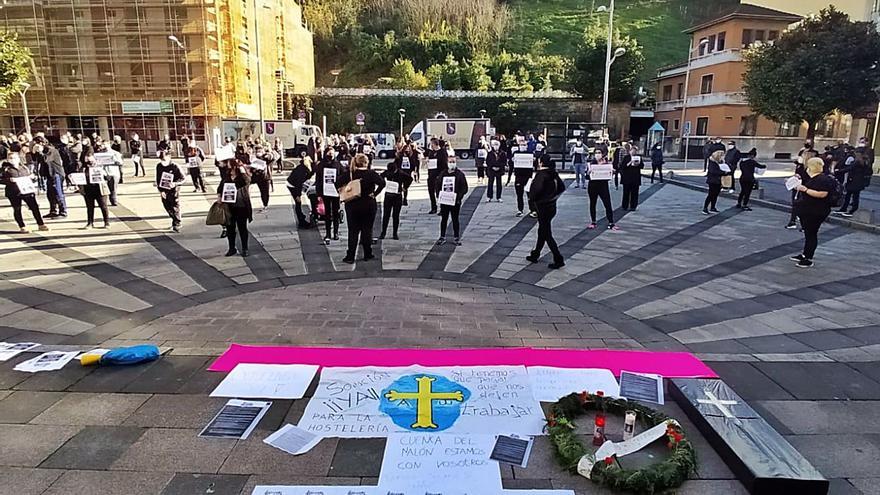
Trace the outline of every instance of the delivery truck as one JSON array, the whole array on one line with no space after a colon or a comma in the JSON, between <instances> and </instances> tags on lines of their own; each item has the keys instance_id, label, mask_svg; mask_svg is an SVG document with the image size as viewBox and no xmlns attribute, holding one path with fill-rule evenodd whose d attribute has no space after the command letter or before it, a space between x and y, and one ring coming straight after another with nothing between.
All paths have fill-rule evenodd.
<instances>
[{"instance_id":1,"label":"delivery truck","mask_svg":"<svg viewBox=\"0 0 880 495\"><path fill-rule=\"evenodd\" d=\"M302 152L306 152L309 139L321 137L322 132L320 127L313 125L306 125L296 120L291 121L266 121L262 136L272 145L277 137L281 139L285 157L300 157ZM261 134L259 130L259 121L239 120L224 120L222 135L237 141L245 139L250 136L256 137Z\"/></svg>"},{"instance_id":2,"label":"delivery truck","mask_svg":"<svg viewBox=\"0 0 880 495\"><path fill-rule=\"evenodd\" d=\"M468 159L472 157L479 143L480 137L491 135L491 124L490 119L484 118L428 118L418 123L409 134L411 140L418 143L427 149L431 137L438 137L448 142L450 147L460 159Z\"/></svg>"}]
</instances>

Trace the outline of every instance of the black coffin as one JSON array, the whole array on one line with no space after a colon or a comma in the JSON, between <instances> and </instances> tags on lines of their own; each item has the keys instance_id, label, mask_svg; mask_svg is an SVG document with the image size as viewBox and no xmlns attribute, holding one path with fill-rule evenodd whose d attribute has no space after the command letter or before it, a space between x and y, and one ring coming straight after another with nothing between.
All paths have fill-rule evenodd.
<instances>
[{"instance_id":1,"label":"black coffin","mask_svg":"<svg viewBox=\"0 0 880 495\"><path fill-rule=\"evenodd\" d=\"M793 447L723 381L714 379L671 379L669 393L751 494L762 495L797 494L802 495L827 495L830 483ZM722 407L708 403L716 399L725 403Z\"/></svg>"}]
</instances>

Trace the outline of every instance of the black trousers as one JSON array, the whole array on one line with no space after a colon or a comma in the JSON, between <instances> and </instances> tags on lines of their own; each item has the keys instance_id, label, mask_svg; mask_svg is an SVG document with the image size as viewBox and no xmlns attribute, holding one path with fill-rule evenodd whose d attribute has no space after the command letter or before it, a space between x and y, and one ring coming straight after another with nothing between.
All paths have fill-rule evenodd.
<instances>
[{"instance_id":1,"label":"black trousers","mask_svg":"<svg viewBox=\"0 0 880 495\"><path fill-rule=\"evenodd\" d=\"M744 207L748 206L750 199L751 195L755 185L755 181L741 178L740 181L741 190L738 199L738 204Z\"/></svg>"},{"instance_id":2,"label":"black trousers","mask_svg":"<svg viewBox=\"0 0 880 495\"><path fill-rule=\"evenodd\" d=\"M503 187L502 181L503 179L503 173L499 172L494 172L490 170L488 173L488 177L487 198L493 199L493 191L495 194L494 199L500 199L502 195ZM494 187L497 186L497 189Z\"/></svg>"},{"instance_id":3,"label":"black trousers","mask_svg":"<svg viewBox=\"0 0 880 495\"><path fill-rule=\"evenodd\" d=\"M265 180L257 181L257 184L260 191L261 199L263 206L266 207L269 205L270 190L271 184L271 179L267 178Z\"/></svg>"},{"instance_id":4,"label":"black trousers","mask_svg":"<svg viewBox=\"0 0 880 495\"><path fill-rule=\"evenodd\" d=\"M331 238L331 231L333 237L338 237L340 214L340 201L338 197L332 197L324 196L323 199L325 210L325 221L326 233L325 238L327 239Z\"/></svg>"},{"instance_id":5,"label":"black trousers","mask_svg":"<svg viewBox=\"0 0 880 495\"><path fill-rule=\"evenodd\" d=\"M818 245L818 233L821 225L827 217L827 214L801 214L799 215L805 238L803 256L807 259L812 260Z\"/></svg>"},{"instance_id":6,"label":"black trousers","mask_svg":"<svg viewBox=\"0 0 880 495\"><path fill-rule=\"evenodd\" d=\"M791 204L792 206L789 220L789 224L792 225L796 224L797 214L795 204L796 198L797 200L798 191L795 189L790 192L791 198Z\"/></svg>"},{"instance_id":7,"label":"black trousers","mask_svg":"<svg viewBox=\"0 0 880 495\"><path fill-rule=\"evenodd\" d=\"M134 164L135 168L135 172L134 176L137 177L138 175L138 170L140 169L142 176L146 176L145 168L143 162L143 157L138 154L133 154L132 157Z\"/></svg>"},{"instance_id":8,"label":"black trousers","mask_svg":"<svg viewBox=\"0 0 880 495\"><path fill-rule=\"evenodd\" d=\"M179 188L173 188L175 189L161 191L162 204L172 221L172 226L179 226L181 223L179 200Z\"/></svg>"},{"instance_id":9,"label":"black trousers","mask_svg":"<svg viewBox=\"0 0 880 495\"><path fill-rule=\"evenodd\" d=\"M609 225L614 225L613 212L609 187L609 181L604 180L600 181L592 180L588 182L588 192L591 223L596 223L597 211L597 200L601 199L605 210L605 214Z\"/></svg>"},{"instance_id":10,"label":"black trousers","mask_svg":"<svg viewBox=\"0 0 880 495\"><path fill-rule=\"evenodd\" d=\"M639 190L640 185L631 185L623 184L623 191L622 208L626 210L636 210L638 206Z\"/></svg>"},{"instance_id":11,"label":"black trousers","mask_svg":"<svg viewBox=\"0 0 880 495\"><path fill-rule=\"evenodd\" d=\"M528 182L529 177L515 177L515 188L517 200L517 205L518 211L522 212L524 209L524 205L525 201L524 197L525 193L525 187ZM529 199L528 201L529 211L535 211L533 202Z\"/></svg>"},{"instance_id":12,"label":"black trousers","mask_svg":"<svg viewBox=\"0 0 880 495\"><path fill-rule=\"evenodd\" d=\"M663 170L662 172L663 164L661 163L652 163L651 183L654 183L654 179L655 173L659 173L659 180L662 184L663 180Z\"/></svg>"},{"instance_id":13,"label":"black trousers","mask_svg":"<svg viewBox=\"0 0 880 495\"><path fill-rule=\"evenodd\" d=\"M545 244L546 243L552 253L555 263L559 263L563 261L563 257L552 234L552 221L558 211L554 203L549 205L542 205L537 207L538 235L536 246L532 253L536 257L540 257Z\"/></svg>"},{"instance_id":14,"label":"black trousers","mask_svg":"<svg viewBox=\"0 0 880 495\"><path fill-rule=\"evenodd\" d=\"M359 241L363 250L364 257L372 256L372 238L373 228L377 211L377 205L374 199L370 198L360 198L360 199L347 203L345 207L348 225L348 246L346 257L354 259Z\"/></svg>"},{"instance_id":15,"label":"black trousers","mask_svg":"<svg viewBox=\"0 0 880 495\"><path fill-rule=\"evenodd\" d=\"M439 175L437 170L428 170L428 188L429 196L431 207L431 211L437 211L437 194L435 188L436 180Z\"/></svg>"},{"instance_id":16,"label":"black trousers","mask_svg":"<svg viewBox=\"0 0 880 495\"><path fill-rule=\"evenodd\" d=\"M709 184L708 187L709 187L707 196L704 202L704 210L712 209L716 209L717 200L720 194L722 186L721 184Z\"/></svg>"},{"instance_id":17,"label":"black trousers","mask_svg":"<svg viewBox=\"0 0 880 495\"><path fill-rule=\"evenodd\" d=\"M200 167L190 167L189 172L193 182L194 188L203 192L206 192L206 188L201 169Z\"/></svg>"},{"instance_id":18,"label":"black trousers","mask_svg":"<svg viewBox=\"0 0 880 495\"><path fill-rule=\"evenodd\" d=\"M398 236L398 232L400 220L400 215L403 199L401 195L397 194L386 194L383 209L383 215L381 235L383 237L386 235L389 221L393 219L393 236Z\"/></svg>"},{"instance_id":19,"label":"black trousers","mask_svg":"<svg viewBox=\"0 0 880 495\"><path fill-rule=\"evenodd\" d=\"M453 231L455 238L460 238L460 212L461 204L457 202L454 206L445 205L441 205L440 212L441 210L440 236L442 238L446 238L447 227L447 223L451 215L452 218Z\"/></svg>"},{"instance_id":20,"label":"black trousers","mask_svg":"<svg viewBox=\"0 0 880 495\"><path fill-rule=\"evenodd\" d=\"M108 174L106 180L108 188L110 193L109 198L110 205L116 206L117 202L117 185L116 178L113 176Z\"/></svg>"},{"instance_id":21,"label":"black trousers","mask_svg":"<svg viewBox=\"0 0 880 495\"><path fill-rule=\"evenodd\" d=\"M107 205L107 198L100 194L100 187L96 185L87 185L84 192L84 196L87 212L87 225L93 225L95 208L96 204L98 205L101 211L104 223L109 223L109 213Z\"/></svg>"},{"instance_id":22,"label":"black trousers","mask_svg":"<svg viewBox=\"0 0 880 495\"><path fill-rule=\"evenodd\" d=\"M249 231L248 230L248 213L247 208L234 207L230 207L231 217L227 229L227 238L230 251L236 248L236 231L239 234L242 250L248 250Z\"/></svg>"},{"instance_id":23,"label":"black trousers","mask_svg":"<svg viewBox=\"0 0 880 495\"><path fill-rule=\"evenodd\" d=\"M22 203L24 203L30 210L35 220L38 225L43 225L44 223L36 198L34 194L30 194L26 195L9 198L13 211L13 216L20 229L25 227L25 225L22 214Z\"/></svg>"},{"instance_id":24,"label":"black trousers","mask_svg":"<svg viewBox=\"0 0 880 495\"><path fill-rule=\"evenodd\" d=\"M859 209L860 201L860 196L861 190L857 190L859 191L846 192L841 208L838 210L842 212L845 211L849 208L849 213L853 213Z\"/></svg>"},{"instance_id":25,"label":"black trousers","mask_svg":"<svg viewBox=\"0 0 880 495\"><path fill-rule=\"evenodd\" d=\"M297 222L297 226L301 227L308 223L308 222L302 210L302 188L298 187L294 188L288 187L294 201L293 207Z\"/></svg>"}]
</instances>

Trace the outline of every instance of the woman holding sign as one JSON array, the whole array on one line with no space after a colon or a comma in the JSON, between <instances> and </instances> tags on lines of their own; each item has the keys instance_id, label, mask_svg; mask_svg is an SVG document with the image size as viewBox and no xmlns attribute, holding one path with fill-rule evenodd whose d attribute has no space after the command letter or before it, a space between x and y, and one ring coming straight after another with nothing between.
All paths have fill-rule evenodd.
<instances>
[{"instance_id":1,"label":"woman holding sign","mask_svg":"<svg viewBox=\"0 0 880 495\"><path fill-rule=\"evenodd\" d=\"M35 195L36 189L29 170L21 164L20 154L16 152L10 152L2 165L0 176L5 187L5 195L9 200L13 209L13 216L22 234L30 232L25 225L22 214L22 203L26 204L31 211L40 231L49 231L48 227L44 223Z\"/></svg>"},{"instance_id":2,"label":"woman holding sign","mask_svg":"<svg viewBox=\"0 0 880 495\"><path fill-rule=\"evenodd\" d=\"M485 178L486 164L486 160L488 156L489 148L489 144L487 141L485 136L481 136L480 141L475 151L478 184L482 184Z\"/></svg>"},{"instance_id":3,"label":"woman holding sign","mask_svg":"<svg viewBox=\"0 0 880 495\"><path fill-rule=\"evenodd\" d=\"M194 145L188 145L185 155L187 168L192 179L194 188L195 188L194 192L200 192L205 193L206 189L201 167L206 158L200 146Z\"/></svg>"},{"instance_id":4,"label":"woman holding sign","mask_svg":"<svg viewBox=\"0 0 880 495\"><path fill-rule=\"evenodd\" d=\"M159 162L156 169L156 184L161 196L163 207L170 217L172 221L171 229L175 232L179 232L181 221L179 201L179 186L183 183L185 179L179 166L171 161L170 152L159 152Z\"/></svg>"},{"instance_id":5,"label":"woman holding sign","mask_svg":"<svg viewBox=\"0 0 880 495\"><path fill-rule=\"evenodd\" d=\"M808 179L795 188L799 193L795 208L803 229L805 238L803 253L791 258L801 268L808 268L813 266L813 258L818 245L818 232L821 225L827 218L831 211L831 200L829 196L838 189L838 184L835 178L823 173L824 163L822 159L814 157L807 160L805 169Z\"/></svg>"},{"instance_id":6,"label":"woman holding sign","mask_svg":"<svg viewBox=\"0 0 880 495\"><path fill-rule=\"evenodd\" d=\"M325 245L329 245L332 239L337 241L340 221L340 204L338 192L336 188L337 179L341 176L343 167L338 159L335 148L328 148L323 158L315 167L316 193L318 200L323 204L326 233L324 239Z\"/></svg>"},{"instance_id":7,"label":"woman holding sign","mask_svg":"<svg viewBox=\"0 0 880 495\"><path fill-rule=\"evenodd\" d=\"M362 245L364 257L362 261L369 261L375 258L372 253L372 235L377 209L376 196L385 186L385 180L374 171L369 168L369 158L360 152L352 160L350 173L339 176L336 185L339 190L353 183L358 182L359 194L348 199L345 204L345 210L348 221L348 248L343 263L354 264L358 241ZM331 185L325 184L325 193Z\"/></svg>"},{"instance_id":8,"label":"woman holding sign","mask_svg":"<svg viewBox=\"0 0 880 495\"><path fill-rule=\"evenodd\" d=\"M250 163L252 181L257 184L260 191L261 199L263 207L260 211L265 212L268 208L270 196L270 190L272 187L272 175L270 163L272 162L271 151L267 152L262 145L258 145L255 149L255 154Z\"/></svg>"},{"instance_id":9,"label":"woman holding sign","mask_svg":"<svg viewBox=\"0 0 880 495\"><path fill-rule=\"evenodd\" d=\"M412 177L407 173L398 169L396 161L389 163L387 170L380 175L386 182L385 194L383 208L383 215L382 228L380 239L385 239L389 222L389 219L393 217L393 240L399 240L398 232L400 220L400 213L403 202L403 195L413 181Z\"/></svg>"},{"instance_id":10,"label":"woman holding sign","mask_svg":"<svg viewBox=\"0 0 880 495\"><path fill-rule=\"evenodd\" d=\"M636 211L638 204L639 190L641 183L641 171L644 167L643 159L636 148L632 147L629 154L622 156L620 163L620 178L623 189L622 209L629 211Z\"/></svg>"},{"instance_id":11,"label":"woman holding sign","mask_svg":"<svg viewBox=\"0 0 880 495\"><path fill-rule=\"evenodd\" d=\"M236 248L236 232L237 230L241 241L241 253L243 257L249 256L248 245L249 232L248 223L252 221L252 207L249 192L251 177L247 166L236 159L231 161L228 178L224 179L220 186L220 194L218 200L228 205L230 210L230 219L227 228L227 238L229 248L225 256L229 257L239 253Z\"/></svg>"},{"instance_id":12,"label":"woman holding sign","mask_svg":"<svg viewBox=\"0 0 880 495\"><path fill-rule=\"evenodd\" d=\"M448 162L447 169L438 176L433 186L440 204L441 219L440 228L440 236L436 244L441 245L446 243L447 224L451 215L454 235L454 241L455 245L461 245L460 236L460 210L462 201L468 190L468 185L466 177L462 171L458 169L455 158L451 157Z\"/></svg>"},{"instance_id":13,"label":"woman holding sign","mask_svg":"<svg viewBox=\"0 0 880 495\"><path fill-rule=\"evenodd\" d=\"M100 209L104 220L103 227L97 227L106 229L109 228L109 215L107 203L107 197L109 193L107 182L108 175L103 166L97 163L94 152L93 154L90 147L87 155L85 150L82 159L85 164L83 170L85 174L86 184L80 187L85 200L87 212L87 223L81 230L91 230L94 226L94 216L96 202Z\"/></svg>"},{"instance_id":14,"label":"woman holding sign","mask_svg":"<svg viewBox=\"0 0 880 495\"><path fill-rule=\"evenodd\" d=\"M726 175L722 169L725 154L724 150L717 150L710 155L708 162L707 175L706 182L709 187L702 212L705 216L711 213L718 213L716 206L722 187L722 176Z\"/></svg>"},{"instance_id":15,"label":"woman holding sign","mask_svg":"<svg viewBox=\"0 0 880 495\"><path fill-rule=\"evenodd\" d=\"M614 174L613 166L606 158L601 151L596 151L593 158L590 162L587 173L588 179L587 189L589 200L589 210L591 222L586 229L592 230L597 228L597 200L601 199L604 207L608 230L619 230L614 221L614 216L611 202L610 189L609 184Z\"/></svg>"},{"instance_id":16,"label":"woman holding sign","mask_svg":"<svg viewBox=\"0 0 880 495\"><path fill-rule=\"evenodd\" d=\"M413 173L417 181L418 177L420 163L417 152L413 144L406 144L397 152L394 163L398 171L408 177L407 185L402 188L402 206L408 206L408 190L409 186L413 181Z\"/></svg>"},{"instance_id":17,"label":"woman holding sign","mask_svg":"<svg viewBox=\"0 0 880 495\"><path fill-rule=\"evenodd\" d=\"M435 138L431 138L430 144L430 148L426 153L428 173L429 196L431 207L429 214L437 214L437 199L435 185L439 177L447 172L449 160L449 156L446 149L446 143Z\"/></svg>"}]
</instances>

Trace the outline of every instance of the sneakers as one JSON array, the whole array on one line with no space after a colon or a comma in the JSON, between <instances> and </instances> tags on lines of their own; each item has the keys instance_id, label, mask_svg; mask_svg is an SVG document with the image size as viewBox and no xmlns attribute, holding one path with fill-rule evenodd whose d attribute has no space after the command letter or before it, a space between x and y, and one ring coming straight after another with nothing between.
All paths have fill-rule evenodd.
<instances>
[{"instance_id":1,"label":"sneakers","mask_svg":"<svg viewBox=\"0 0 880 495\"><path fill-rule=\"evenodd\" d=\"M523 216L523 212L522 211L518 211L515 215L517 217L521 217Z\"/></svg>"},{"instance_id":2,"label":"sneakers","mask_svg":"<svg viewBox=\"0 0 880 495\"><path fill-rule=\"evenodd\" d=\"M532 211L527 215L531 218L537 218L538 215L537 212Z\"/></svg>"},{"instance_id":3,"label":"sneakers","mask_svg":"<svg viewBox=\"0 0 880 495\"><path fill-rule=\"evenodd\" d=\"M590 223L587 227L588 230L593 230L597 228L597 224L595 223Z\"/></svg>"},{"instance_id":4,"label":"sneakers","mask_svg":"<svg viewBox=\"0 0 880 495\"><path fill-rule=\"evenodd\" d=\"M335 233L332 238L333 241L337 241L339 240L339 236L338 233Z\"/></svg>"},{"instance_id":5,"label":"sneakers","mask_svg":"<svg viewBox=\"0 0 880 495\"><path fill-rule=\"evenodd\" d=\"M331 241L332 240L328 237L325 237L323 241L324 245L330 245Z\"/></svg>"},{"instance_id":6,"label":"sneakers","mask_svg":"<svg viewBox=\"0 0 880 495\"><path fill-rule=\"evenodd\" d=\"M42 218L47 219L53 219L58 217L58 214L54 212L50 212L49 214L43 216L45 217Z\"/></svg>"},{"instance_id":7,"label":"sneakers","mask_svg":"<svg viewBox=\"0 0 880 495\"><path fill-rule=\"evenodd\" d=\"M793 261L799 262L804 260L805 258L803 254L799 254L795 256L791 256L789 259Z\"/></svg>"},{"instance_id":8,"label":"sneakers","mask_svg":"<svg viewBox=\"0 0 880 495\"><path fill-rule=\"evenodd\" d=\"M539 257L533 253L526 257L526 260L530 262L531 263L536 263L539 261Z\"/></svg>"},{"instance_id":9,"label":"sneakers","mask_svg":"<svg viewBox=\"0 0 880 495\"><path fill-rule=\"evenodd\" d=\"M580 188L580 186L581 185L577 184L573 187L576 189Z\"/></svg>"},{"instance_id":10,"label":"sneakers","mask_svg":"<svg viewBox=\"0 0 880 495\"><path fill-rule=\"evenodd\" d=\"M548 265L548 268L555 270L559 269L565 266L564 262L560 260L555 262Z\"/></svg>"},{"instance_id":11,"label":"sneakers","mask_svg":"<svg viewBox=\"0 0 880 495\"><path fill-rule=\"evenodd\" d=\"M492 203L492 201L493 201L491 197L489 199L488 197L486 202L488 203Z\"/></svg>"},{"instance_id":12,"label":"sneakers","mask_svg":"<svg viewBox=\"0 0 880 495\"><path fill-rule=\"evenodd\" d=\"M704 215L709 215L709 211L706 209L704 209L700 212Z\"/></svg>"},{"instance_id":13,"label":"sneakers","mask_svg":"<svg viewBox=\"0 0 880 495\"><path fill-rule=\"evenodd\" d=\"M226 257L230 257L235 255L238 253L236 249L234 248L232 248L228 250L225 255Z\"/></svg>"},{"instance_id":14,"label":"sneakers","mask_svg":"<svg viewBox=\"0 0 880 495\"><path fill-rule=\"evenodd\" d=\"M790 230L797 229L798 227L796 223L789 223L789 224L785 226L785 228Z\"/></svg>"},{"instance_id":15,"label":"sneakers","mask_svg":"<svg viewBox=\"0 0 880 495\"><path fill-rule=\"evenodd\" d=\"M743 206L742 209L744 211L750 212L754 210L753 209L747 206Z\"/></svg>"},{"instance_id":16,"label":"sneakers","mask_svg":"<svg viewBox=\"0 0 880 495\"><path fill-rule=\"evenodd\" d=\"M715 208L711 208L709 211L712 213L720 213L718 212L720 211ZM636 210L631 210L634 211Z\"/></svg>"},{"instance_id":17,"label":"sneakers","mask_svg":"<svg viewBox=\"0 0 880 495\"><path fill-rule=\"evenodd\" d=\"M26 227L22 227L19 229L19 233L26 234L30 232Z\"/></svg>"},{"instance_id":18,"label":"sneakers","mask_svg":"<svg viewBox=\"0 0 880 495\"><path fill-rule=\"evenodd\" d=\"M800 261L799 261L796 266L800 268L808 268L812 267L814 263L813 262L812 260L804 259Z\"/></svg>"},{"instance_id":19,"label":"sneakers","mask_svg":"<svg viewBox=\"0 0 880 495\"><path fill-rule=\"evenodd\" d=\"M48 226L44 225L39 225L38 230L41 231L49 231L49 230Z\"/></svg>"},{"instance_id":20,"label":"sneakers","mask_svg":"<svg viewBox=\"0 0 880 495\"><path fill-rule=\"evenodd\" d=\"M461 246L462 244L460 238L456 237L453 242L457 246Z\"/></svg>"},{"instance_id":21,"label":"sneakers","mask_svg":"<svg viewBox=\"0 0 880 495\"><path fill-rule=\"evenodd\" d=\"M446 243L446 239L444 237L440 237L436 242L436 245L439 246L443 245Z\"/></svg>"},{"instance_id":22,"label":"sneakers","mask_svg":"<svg viewBox=\"0 0 880 495\"><path fill-rule=\"evenodd\" d=\"M436 208L432 208L429 212L429 214L437 214L437 212L438 212Z\"/></svg>"},{"instance_id":23,"label":"sneakers","mask_svg":"<svg viewBox=\"0 0 880 495\"><path fill-rule=\"evenodd\" d=\"M840 214L842 215L841 216L848 218L855 216L853 212L844 212Z\"/></svg>"},{"instance_id":24,"label":"sneakers","mask_svg":"<svg viewBox=\"0 0 880 495\"><path fill-rule=\"evenodd\" d=\"M246 258L247 257L249 256L249 250L245 249L242 252L242 257Z\"/></svg>"},{"instance_id":25,"label":"sneakers","mask_svg":"<svg viewBox=\"0 0 880 495\"><path fill-rule=\"evenodd\" d=\"M178 233L180 232L180 228L179 225L172 225L171 229L173 232Z\"/></svg>"},{"instance_id":26,"label":"sneakers","mask_svg":"<svg viewBox=\"0 0 880 495\"><path fill-rule=\"evenodd\" d=\"M607 228L608 230L615 231L619 231L620 229L619 227L614 224L610 224Z\"/></svg>"},{"instance_id":27,"label":"sneakers","mask_svg":"<svg viewBox=\"0 0 880 495\"><path fill-rule=\"evenodd\" d=\"M344 257L342 261L347 264L354 264L355 261L353 257Z\"/></svg>"},{"instance_id":28,"label":"sneakers","mask_svg":"<svg viewBox=\"0 0 880 495\"><path fill-rule=\"evenodd\" d=\"M498 203L502 203L504 202L503 199L499 198L496 200Z\"/></svg>"},{"instance_id":29,"label":"sneakers","mask_svg":"<svg viewBox=\"0 0 880 495\"><path fill-rule=\"evenodd\" d=\"M225 227L221 230L220 238L226 238L227 236L227 231Z\"/></svg>"}]
</instances>

